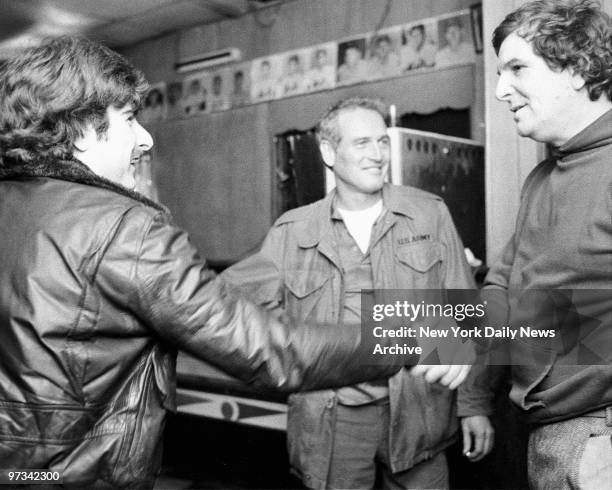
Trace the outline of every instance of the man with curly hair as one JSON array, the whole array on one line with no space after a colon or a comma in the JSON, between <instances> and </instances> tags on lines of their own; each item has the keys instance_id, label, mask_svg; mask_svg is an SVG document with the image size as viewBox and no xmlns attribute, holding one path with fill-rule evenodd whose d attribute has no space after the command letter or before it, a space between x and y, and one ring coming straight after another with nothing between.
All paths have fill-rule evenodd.
<instances>
[{"instance_id":1,"label":"man with curly hair","mask_svg":"<svg viewBox=\"0 0 612 490\"><path fill-rule=\"evenodd\" d=\"M612 288L612 31L610 18L597 3L589 0L542 0L526 4L508 15L493 33L493 44L498 56L499 78L496 91L497 99L507 102L520 135L550 145L552 155L532 171L524 185L516 229L499 262L490 270L486 283L511 299L512 291L541 290L589 290L590 308L598 314L593 318L607 329L612 328L612 297L608 294L596 294ZM529 476L531 488L609 488L612 481L612 371L609 342L612 332L604 333L609 345L601 351L605 362L579 363L563 362L572 352L560 351L551 363L513 366L511 398L523 411L532 427L529 440ZM576 330L580 327L575 315L571 325ZM521 312L511 307L510 319Z\"/></svg>"}]
</instances>

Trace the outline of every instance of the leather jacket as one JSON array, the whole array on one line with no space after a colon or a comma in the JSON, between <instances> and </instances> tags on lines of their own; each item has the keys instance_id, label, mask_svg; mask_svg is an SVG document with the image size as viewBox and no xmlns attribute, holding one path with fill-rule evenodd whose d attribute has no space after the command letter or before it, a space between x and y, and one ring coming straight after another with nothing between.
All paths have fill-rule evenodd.
<instances>
[{"instance_id":1,"label":"leather jacket","mask_svg":"<svg viewBox=\"0 0 612 490\"><path fill-rule=\"evenodd\" d=\"M162 430L166 409L174 409L175 349L182 349L258 387L289 391L342 384L392 374L400 367L362 366L357 355L359 341L351 331L303 326L292 329L232 292L207 267L183 230L174 225L166 208L98 176L77 161L24 164L0 162L0 391L0 467L58 470L65 485L79 487L151 487L160 464Z\"/></svg>"}]
</instances>

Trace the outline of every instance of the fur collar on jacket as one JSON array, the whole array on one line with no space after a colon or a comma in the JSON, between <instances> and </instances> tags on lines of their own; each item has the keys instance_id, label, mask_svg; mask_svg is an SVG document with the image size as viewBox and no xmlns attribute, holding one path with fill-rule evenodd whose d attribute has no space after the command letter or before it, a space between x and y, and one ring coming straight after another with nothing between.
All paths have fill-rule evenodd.
<instances>
[{"instance_id":1,"label":"fur collar on jacket","mask_svg":"<svg viewBox=\"0 0 612 490\"><path fill-rule=\"evenodd\" d=\"M136 200L164 212L169 212L166 207L155 202L143 195L139 193L124 187L98 175L92 171L84 164L76 160L46 161L39 161L28 163L19 161L3 162L0 159L0 180L19 179L23 178L40 177L50 178L68 181L103 188L118 193Z\"/></svg>"}]
</instances>

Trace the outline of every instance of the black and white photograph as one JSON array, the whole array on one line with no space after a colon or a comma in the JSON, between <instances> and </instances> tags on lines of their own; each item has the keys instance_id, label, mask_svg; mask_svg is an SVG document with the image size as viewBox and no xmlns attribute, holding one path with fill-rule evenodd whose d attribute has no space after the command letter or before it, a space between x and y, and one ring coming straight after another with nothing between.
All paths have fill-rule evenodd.
<instances>
[{"instance_id":1,"label":"black and white photograph","mask_svg":"<svg viewBox=\"0 0 612 490\"><path fill-rule=\"evenodd\" d=\"M388 78L399 75L402 71L401 66L399 49L401 41L401 28L396 28L379 31L370 38L368 49L367 67L369 79Z\"/></svg>"},{"instance_id":2,"label":"black and white photograph","mask_svg":"<svg viewBox=\"0 0 612 490\"><path fill-rule=\"evenodd\" d=\"M309 63L308 68L305 74L305 90L310 92L328 89L332 89L335 85L336 79L337 53L337 44L333 43L328 43L317 45L306 51L305 56Z\"/></svg>"},{"instance_id":3,"label":"black and white photograph","mask_svg":"<svg viewBox=\"0 0 612 490\"><path fill-rule=\"evenodd\" d=\"M211 89L210 85L211 79L208 72L200 72L186 77L183 82L183 86L181 104L183 110L182 117L193 117L205 112L210 112L210 95Z\"/></svg>"},{"instance_id":4,"label":"black and white photograph","mask_svg":"<svg viewBox=\"0 0 612 490\"><path fill-rule=\"evenodd\" d=\"M612 490L612 0L0 0L0 486L8 489L291 490Z\"/></svg>"},{"instance_id":5,"label":"black and white photograph","mask_svg":"<svg viewBox=\"0 0 612 490\"><path fill-rule=\"evenodd\" d=\"M230 74L231 85L230 102L232 108L242 107L250 103L251 69L251 64L249 62L240 64L231 67Z\"/></svg>"},{"instance_id":6,"label":"black and white photograph","mask_svg":"<svg viewBox=\"0 0 612 490\"><path fill-rule=\"evenodd\" d=\"M421 22L423 23L409 24L403 27L402 32L402 44L400 48L400 56L402 72L407 72L420 69L431 68L435 66L438 41L437 23L434 21Z\"/></svg>"},{"instance_id":7,"label":"black and white photograph","mask_svg":"<svg viewBox=\"0 0 612 490\"><path fill-rule=\"evenodd\" d=\"M472 36L471 19L469 13L450 17L439 20L438 25L438 32L439 42L435 60L437 69L453 65L471 63L475 62L476 52Z\"/></svg>"},{"instance_id":8,"label":"black and white photograph","mask_svg":"<svg viewBox=\"0 0 612 490\"><path fill-rule=\"evenodd\" d=\"M367 38L363 37L343 41L338 44L338 65L336 73L337 81L339 85L355 83L365 80L368 75L367 48L369 43Z\"/></svg>"},{"instance_id":9,"label":"black and white photograph","mask_svg":"<svg viewBox=\"0 0 612 490\"><path fill-rule=\"evenodd\" d=\"M182 105L183 89L183 85L182 81L175 80L167 83L167 111L166 115L168 119L175 119L182 118L184 114L183 103Z\"/></svg>"},{"instance_id":10,"label":"black and white photograph","mask_svg":"<svg viewBox=\"0 0 612 490\"><path fill-rule=\"evenodd\" d=\"M233 79L230 79L231 72L228 67L208 72L208 76L210 80L210 90L208 100L209 108L210 112L217 112L229 109L231 102L232 86L234 82Z\"/></svg>"},{"instance_id":11,"label":"black and white photograph","mask_svg":"<svg viewBox=\"0 0 612 490\"><path fill-rule=\"evenodd\" d=\"M304 49L285 53L282 58L281 73L278 79L278 83L277 92L281 98L300 94L306 91L306 85L307 53Z\"/></svg>"},{"instance_id":12,"label":"black and white photograph","mask_svg":"<svg viewBox=\"0 0 612 490\"><path fill-rule=\"evenodd\" d=\"M470 12L472 32L473 37L474 41L474 45L476 53L483 53L483 27L482 8L482 4L478 3L470 6Z\"/></svg>"},{"instance_id":13,"label":"black and white photograph","mask_svg":"<svg viewBox=\"0 0 612 490\"><path fill-rule=\"evenodd\" d=\"M140 113L141 120L145 123L150 123L158 121L165 118L167 110L167 88L165 83L161 82L151 86L145 97L142 109Z\"/></svg>"},{"instance_id":14,"label":"black and white photograph","mask_svg":"<svg viewBox=\"0 0 612 490\"><path fill-rule=\"evenodd\" d=\"M259 102L278 98L282 95L279 92L279 86L278 82L283 73L283 60L281 56L272 56L270 57L256 59L252 62L251 69L251 98L252 102Z\"/></svg>"}]
</instances>

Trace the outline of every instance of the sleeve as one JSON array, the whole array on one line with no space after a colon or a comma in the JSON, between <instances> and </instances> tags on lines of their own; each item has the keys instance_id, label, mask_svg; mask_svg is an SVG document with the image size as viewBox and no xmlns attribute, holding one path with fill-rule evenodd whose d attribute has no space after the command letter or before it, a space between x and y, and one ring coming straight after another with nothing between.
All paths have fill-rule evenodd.
<instances>
[{"instance_id":1,"label":"sleeve","mask_svg":"<svg viewBox=\"0 0 612 490\"><path fill-rule=\"evenodd\" d=\"M155 336L257 387L287 391L291 391L340 386L391 375L404 364L414 364L416 360L405 356L387 359L388 365L366 365L360 347L360 339L351 328L284 324L273 316L233 292L222 278L217 277L199 256L186 233L172 224L165 214L143 217L145 213L136 211L136 216L125 216L107 250L98 272L98 286L104 289L109 297L152 331Z\"/></svg>"},{"instance_id":2,"label":"sleeve","mask_svg":"<svg viewBox=\"0 0 612 490\"><path fill-rule=\"evenodd\" d=\"M441 216L441 240L445 247L445 287L449 289L462 290L454 293L456 300L463 302L479 301L475 283L465 256L464 248L446 205L442 203ZM476 363L472 367L466 379L458 388L457 401L458 416L463 417L475 415L490 415L493 411L494 390L498 374L494 366Z\"/></svg>"},{"instance_id":3,"label":"sleeve","mask_svg":"<svg viewBox=\"0 0 612 490\"><path fill-rule=\"evenodd\" d=\"M466 417L480 415L484 415L488 416L494 413L494 400L495 396L507 374L507 366L478 364L473 366L465 381L461 384L457 390L457 415L460 417Z\"/></svg>"},{"instance_id":4,"label":"sleeve","mask_svg":"<svg viewBox=\"0 0 612 490\"><path fill-rule=\"evenodd\" d=\"M230 285L251 301L278 316L282 315L283 303L283 280L281 272L283 251L282 247L284 242L282 238L283 231L278 228L272 228L265 239L260 251L223 271L222 278Z\"/></svg>"},{"instance_id":5,"label":"sleeve","mask_svg":"<svg viewBox=\"0 0 612 490\"><path fill-rule=\"evenodd\" d=\"M440 227L439 232L440 240L443 246L444 287L448 289L475 289L476 287L470 268L465 256L464 247L453 222L447 206L442 202L440 202Z\"/></svg>"},{"instance_id":6,"label":"sleeve","mask_svg":"<svg viewBox=\"0 0 612 490\"><path fill-rule=\"evenodd\" d=\"M495 287L504 289L508 289L511 268L514 261L515 253L515 237L513 235L504 248L500 260L493 264L488 273L485 279L485 287Z\"/></svg>"}]
</instances>

